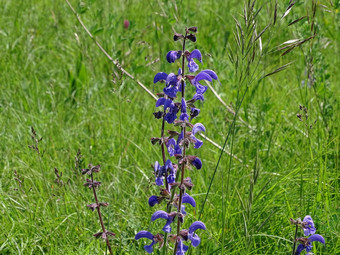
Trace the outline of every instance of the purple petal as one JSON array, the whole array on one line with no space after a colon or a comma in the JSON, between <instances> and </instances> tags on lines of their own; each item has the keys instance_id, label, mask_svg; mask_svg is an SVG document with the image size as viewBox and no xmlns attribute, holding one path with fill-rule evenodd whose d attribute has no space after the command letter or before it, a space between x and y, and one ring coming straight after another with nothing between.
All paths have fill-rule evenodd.
<instances>
[{"instance_id":1,"label":"purple petal","mask_svg":"<svg viewBox=\"0 0 340 255\"><path fill-rule=\"evenodd\" d=\"M203 144L203 141L200 140L195 137L196 142L195 143L194 148L196 149L200 148Z\"/></svg>"},{"instance_id":2,"label":"purple petal","mask_svg":"<svg viewBox=\"0 0 340 255\"><path fill-rule=\"evenodd\" d=\"M156 177L156 178L155 182L157 186L163 186L164 185L163 178L164 177Z\"/></svg>"},{"instance_id":3,"label":"purple petal","mask_svg":"<svg viewBox=\"0 0 340 255\"><path fill-rule=\"evenodd\" d=\"M212 77L207 73L202 71L203 72L201 72L193 79L192 84L194 84L194 85L201 80L206 80L210 82L212 81Z\"/></svg>"},{"instance_id":4,"label":"purple petal","mask_svg":"<svg viewBox=\"0 0 340 255\"><path fill-rule=\"evenodd\" d=\"M206 227L204 223L200 221L197 221L193 223L189 228L189 233L193 233L194 232L198 229L201 229L206 230Z\"/></svg>"},{"instance_id":5,"label":"purple petal","mask_svg":"<svg viewBox=\"0 0 340 255\"><path fill-rule=\"evenodd\" d=\"M204 101L204 97L203 94L197 93L196 93L193 98L195 100L197 100Z\"/></svg>"},{"instance_id":6,"label":"purple petal","mask_svg":"<svg viewBox=\"0 0 340 255\"><path fill-rule=\"evenodd\" d=\"M165 98L159 98L156 103L156 107L158 107L162 105L165 105L163 104L167 101L166 100Z\"/></svg>"},{"instance_id":7,"label":"purple petal","mask_svg":"<svg viewBox=\"0 0 340 255\"><path fill-rule=\"evenodd\" d=\"M175 112L170 113L170 112L166 114L164 118L169 124L172 124L177 117Z\"/></svg>"},{"instance_id":8,"label":"purple petal","mask_svg":"<svg viewBox=\"0 0 340 255\"><path fill-rule=\"evenodd\" d=\"M182 241L183 240L179 240L178 247L176 254L177 255L185 255L185 253L188 249L188 246L184 245Z\"/></svg>"},{"instance_id":9,"label":"purple petal","mask_svg":"<svg viewBox=\"0 0 340 255\"><path fill-rule=\"evenodd\" d=\"M182 113L186 113L186 106L187 108L186 101L183 99L185 98L182 98L181 103L181 111Z\"/></svg>"},{"instance_id":10,"label":"purple petal","mask_svg":"<svg viewBox=\"0 0 340 255\"><path fill-rule=\"evenodd\" d=\"M168 220L162 229L164 232L169 233L171 232L171 222L173 222Z\"/></svg>"},{"instance_id":11,"label":"purple petal","mask_svg":"<svg viewBox=\"0 0 340 255\"><path fill-rule=\"evenodd\" d=\"M166 56L167 61L170 63L176 62L174 61L178 59L181 57L182 51L169 51Z\"/></svg>"},{"instance_id":12,"label":"purple petal","mask_svg":"<svg viewBox=\"0 0 340 255\"><path fill-rule=\"evenodd\" d=\"M171 99L166 99L166 101L164 103L164 109L166 110L168 108L173 106L173 103Z\"/></svg>"},{"instance_id":13,"label":"purple petal","mask_svg":"<svg viewBox=\"0 0 340 255\"><path fill-rule=\"evenodd\" d=\"M193 59L190 59L188 62L189 73L190 72L196 72L199 68L199 67L195 62Z\"/></svg>"},{"instance_id":14,"label":"purple petal","mask_svg":"<svg viewBox=\"0 0 340 255\"><path fill-rule=\"evenodd\" d=\"M189 57L190 59L194 58L198 59L201 63L202 61L202 57L201 52L197 49L196 49L192 51Z\"/></svg>"},{"instance_id":15,"label":"purple petal","mask_svg":"<svg viewBox=\"0 0 340 255\"><path fill-rule=\"evenodd\" d=\"M182 113L180 116L180 120L184 121L187 120L188 121L189 119L189 115L186 113Z\"/></svg>"},{"instance_id":16,"label":"purple petal","mask_svg":"<svg viewBox=\"0 0 340 255\"><path fill-rule=\"evenodd\" d=\"M175 152L175 149L174 149L176 145L176 142L174 138L173 138L169 140L168 140L167 144L166 144L168 152L171 157L174 156Z\"/></svg>"},{"instance_id":17,"label":"purple petal","mask_svg":"<svg viewBox=\"0 0 340 255\"><path fill-rule=\"evenodd\" d=\"M189 238L191 241L192 246L196 247L200 244L200 240L201 241L199 236L196 234L191 234L193 233L189 234Z\"/></svg>"},{"instance_id":18,"label":"purple petal","mask_svg":"<svg viewBox=\"0 0 340 255\"><path fill-rule=\"evenodd\" d=\"M209 86L205 86L198 83L195 84L196 89L196 93L201 94L203 94L207 91L208 87Z\"/></svg>"},{"instance_id":19,"label":"purple petal","mask_svg":"<svg viewBox=\"0 0 340 255\"><path fill-rule=\"evenodd\" d=\"M170 97L173 98L177 97L177 94L178 90L176 86L171 86L173 87L165 87L163 90L164 93Z\"/></svg>"},{"instance_id":20,"label":"purple petal","mask_svg":"<svg viewBox=\"0 0 340 255\"><path fill-rule=\"evenodd\" d=\"M181 67L180 69L179 67L178 74L179 75L183 74L182 73Z\"/></svg>"},{"instance_id":21,"label":"purple petal","mask_svg":"<svg viewBox=\"0 0 340 255\"><path fill-rule=\"evenodd\" d=\"M212 70L206 69L208 70L204 70L200 72L204 72L211 76L211 78L213 78L215 80L219 79L218 78L217 74Z\"/></svg>"},{"instance_id":22,"label":"purple petal","mask_svg":"<svg viewBox=\"0 0 340 255\"><path fill-rule=\"evenodd\" d=\"M139 232L138 232L135 237L136 241L137 240L141 238L147 238L151 240L153 240L154 237L150 232L143 230Z\"/></svg>"},{"instance_id":23,"label":"purple petal","mask_svg":"<svg viewBox=\"0 0 340 255\"><path fill-rule=\"evenodd\" d=\"M295 255L300 255L300 253L306 248L301 244L299 244L295 253Z\"/></svg>"},{"instance_id":24,"label":"purple petal","mask_svg":"<svg viewBox=\"0 0 340 255\"><path fill-rule=\"evenodd\" d=\"M158 204L158 197L154 195L150 197L148 201L150 207L151 206L152 207L156 204Z\"/></svg>"},{"instance_id":25,"label":"purple petal","mask_svg":"<svg viewBox=\"0 0 340 255\"><path fill-rule=\"evenodd\" d=\"M206 131L204 125L200 123L196 123L192 129L192 134L194 135L198 132L204 132Z\"/></svg>"},{"instance_id":26,"label":"purple petal","mask_svg":"<svg viewBox=\"0 0 340 255\"><path fill-rule=\"evenodd\" d=\"M154 171L157 172L160 168L160 166L157 160L154 165Z\"/></svg>"},{"instance_id":27,"label":"purple petal","mask_svg":"<svg viewBox=\"0 0 340 255\"><path fill-rule=\"evenodd\" d=\"M193 199L190 195L189 196L186 192L182 198L182 203L187 203L191 205L193 207L197 206L196 205L196 201L195 203L194 197Z\"/></svg>"},{"instance_id":28,"label":"purple petal","mask_svg":"<svg viewBox=\"0 0 340 255\"><path fill-rule=\"evenodd\" d=\"M168 76L169 75L163 72L160 72L156 74L154 78L154 83L157 83L159 81L166 80Z\"/></svg>"},{"instance_id":29,"label":"purple petal","mask_svg":"<svg viewBox=\"0 0 340 255\"><path fill-rule=\"evenodd\" d=\"M199 115L200 111L200 109L196 108L191 108L191 113L190 114L191 118L194 118Z\"/></svg>"},{"instance_id":30,"label":"purple petal","mask_svg":"<svg viewBox=\"0 0 340 255\"><path fill-rule=\"evenodd\" d=\"M157 243L153 240L153 242L149 245L145 245L144 248L146 252L151 253L153 252L153 245Z\"/></svg>"},{"instance_id":31,"label":"purple petal","mask_svg":"<svg viewBox=\"0 0 340 255\"><path fill-rule=\"evenodd\" d=\"M192 165L196 167L197 170L198 168L198 170L202 168L202 164L201 160L197 157L191 162Z\"/></svg>"},{"instance_id":32,"label":"purple petal","mask_svg":"<svg viewBox=\"0 0 340 255\"><path fill-rule=\"evenodd\" d=\"M325 240L324 239L321 235L316 234L311 236L307 239L311 242L317 241L322 243L325 244Z\"/></svg>"},{"instance_id":33,"label":"purple petal","mask_svg":"<svg viewBox=\"0 0 340 255\"><path fill-rule=\"evenodd\" d=\"M152 215L151 220L151 221L155 221L157 219L162 218L168 220L169 216L167 215L169 214L164 211L160 210L158 211L157 211Z\"/></svg>"},{"instance_id":34,"label":"purple petal","mask_svg":"<svg viewBox=\"0 0 340 255\"><path fill-rule=\"evenodd\" d=\"M167 77L166 80L166 86L173 85L177 85L177 77L174 73L170 73Z\"/></svg>"}]
</instances>

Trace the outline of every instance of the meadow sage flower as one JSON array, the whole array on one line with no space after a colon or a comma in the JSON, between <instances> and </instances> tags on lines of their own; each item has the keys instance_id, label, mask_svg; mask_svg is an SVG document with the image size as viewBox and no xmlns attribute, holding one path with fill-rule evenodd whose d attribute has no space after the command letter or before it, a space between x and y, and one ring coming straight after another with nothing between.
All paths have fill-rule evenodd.
<instances>
[{"instance_id":1,"label":"meadow sage flower","mask_svg":"<svg viewBox=\"0 0 340 255\"><path fill-rule=\"evenodd\" d=\"M189 72L196 72L199 68L197 64L195 63L194 59L196 59L200 62L202 63L202 56L200 51L196 49L189 54L187 54L187 58L188 64Z\"/></svg>"},{"instance_id":2,"label":"meadow sage flower","mask_svg":"<svg viewBox=\"0 0 340 255\"><path fill-rule=\"evenodd\" d=\"M300 255L300 254L303 250L307 250L306 251L308 255L311 250L312 250L312 242L316 241L325 244L325 240L324 239L321 235L315 234L313 235L312 235L308 238L302 237L304 238L298 238L297 241L301 242L297 248L295 255Z\"/></svg>"},{"instance_id":3,"label":"meadow sage flower","mask_svg":"<svg viewBox=\"0 0 340 255\"><path fill-rule=\"evenodd\" d=\"M304 235L307 236L315 234L316 230L315 225L314 227L314 223L311 217L312 216L306 215L308 216L305 216L301 224L302 227L304 231Z\"/></svg>"},{"instance_id":4,"label":"meadow sage flower","mask_svg":"<svg viewBox=\"0 0 340 255\"><path fill-rule=\"evenodd\" d=\"M148 253L152 253L153 251L153 245L155 245L157 243L163 244L163 239L161 235L159 234L155 235L155 236L149 232L144 230L138 232L135 237L135 240L139 240L141 238L146 238L152 240L152 243L149 245L145 245L144 248Z\"/></svg>"}]
</instances>

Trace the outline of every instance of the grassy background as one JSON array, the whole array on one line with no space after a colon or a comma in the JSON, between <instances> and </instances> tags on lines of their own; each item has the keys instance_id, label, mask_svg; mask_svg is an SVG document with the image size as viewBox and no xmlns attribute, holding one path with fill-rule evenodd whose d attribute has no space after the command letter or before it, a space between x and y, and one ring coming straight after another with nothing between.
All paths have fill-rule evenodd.
<instances>
[{"instance_id":1,"label":"grassy background","mask_svg":"<svg viewBox=\"0 0 340 255\"><path fill-rule=\"evenodd\" d=\"M64 1L28 1L0 0L0 71L0 122L1 126L0 167L0 254L104 254L106 244L91 237L100 230L97 216L85 207L94 201L91 192L82 185L85 179L75 167L74 158L79 148L83 156L82 167L90 163L102 165L102 172L95 177L103 183L99 191L100 200L110 203L109 207L103 209L106 226L117 235L111 242L116 254L143 254L144 241L134 241L134 234L146 228L155 234L164 222L150 222L151 213L165 207L149 208L147 198L158 191L152 183L152 163L161 159L160 149L151 145L149 138L160 135L160 122L153 119L154 100L133 81L119 72L104 56L87 36ZM311 12L311 1L299 1L285 19L280 19L290 1L279 1L277 25L262 36L263 45L271 52L264 55L258 66L258 74L267 73L284 64L295 61L288 69L251 85L240 108L240 115L249 126L237 121L227 146L242 162L230 158L225 153L217 170L202 218L208 229L199 233L203 243L192 254L287 254L291 252L294 229L289 223L289 219L311 215L316 223L317 232L326 238L326 249L318 242L312 251L316 254L340 254L339 181L339 35L340 1L318 1L316 16L317 35L312 44L307 43L282 57L275 47L288 40L310 37L310 25L306 19L288 27L290 22ZM153 77L158 71L175 72L179 64L171 65L164 60L168 50L179 49L180 45L172 41L173 31L181 32L185 26L199 26L198 43L189 45L189 50L199 48L203 55L203 63L199 68L216 70L221 84L212 84L224 101L234 106L244 90L237 81L238 74L228 57L227 45L237 55L237 48L234 38L235 23L232 16L242 21L243 1L71 1L87 25L111 56L116 59L131 73L156 93L161 87L152 84ZM206 141L197 154L203 161L203 170L189 172L195 185L191 193L196 199L197 209L187 209L186 228L197 219L220 153L219 149ZM233 117L209 90L197 121L205 125L208 137L222 146ZM273 18L275 1L256 1L255 10L263 7L257 18L259 33ZM30 129L32 125L42 140L39 144L40 156L28 147L32 142ZM314 86L306 86L307 63L313 63ZM308 123L298 121L299 105L308 107ZM62 187L55 183L54 167L62 172ZM129 30L123 27L124 18L130 21ZM20 177L22 184L15 178L14 169Z\"/></svg>"}]
</instances>

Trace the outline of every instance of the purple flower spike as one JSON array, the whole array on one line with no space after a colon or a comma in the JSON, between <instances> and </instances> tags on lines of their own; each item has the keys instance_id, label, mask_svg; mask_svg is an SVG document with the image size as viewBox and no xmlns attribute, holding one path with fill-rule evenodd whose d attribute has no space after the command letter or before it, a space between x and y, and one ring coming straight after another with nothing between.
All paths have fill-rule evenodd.
<instances>
[{"instance_id":1,"label":"purple flower spike","mask_svg":"<svg viewBox=\"0 0 340 255\"><path fill-rule=\"evenodd\" d=\"M173 63L178 59L181 57L182 53L182 51L169 51L166 56L166 58L169 63Z\"/></svg>"},{"instance_id":2,"label":"purple flower spike","mask_svg":"<svg viewBox=\"0 0 340 255\"><path fill-rule=\"evenodd\" d=\"M195 58L199 60L198 61L202 62L202 58L201 54L199 50L196 49L192 51L191 54L187 57L188 63L189 72L196 72L199 68L199 67L195 62L194 60Z\"/></svg>"},{"instance_id":3,"label":"purple flower spike","mask_svg":"<svg viewBox=\"0 0 340 255\"><path fill-rule=\"evenodd\" d=\"M322 242L320 243L325 244L325 240L324 239L321 235L316 234L314 235L313 235L308 238L298 238L297 240L301 242L297 248L295 255L300 255L301 252L306 249L307 255L312 249L312 242L316 241L318 242Z\"/></svg>"},{"instance_id":4,"label":"purple flower spike","mask_svg":"<svg viewBox=\"0 0 340 255\"><path fill-rule=\"evenodd\" d=\"M166 81L166 80L168 76L169 75L163 72L160 72L156 74L154 78L154 83L156 83L160 81L160 82L162 81Z\"/></svg>"},{"instance_id":5,"label":"purple flower spike","mask_svg":"<svg viewBox=\"0 0 340 255\"><path fill-rule=\"evenodd\" d=\"M138 232L135 237L136 240L139 240L141 238L146 238L152 240L152 243L149 245L145 245L144 248L148 253L152 253L153 251L153 245L156 244L156 240L155 242L154 237L150 232L143 230L139 232Z\"/></svg>"},{"instance_id":6,"label":"purple flower spike","mask_svg":"<svg viewBox=\"0 0 340 255\"><path fill-rule=\"evenodd\" d=\"M315 225L314 227L314 223L311 217L312 216L306 215L302 223L302 226L304 230L304 235L307 236L315 234L316 230Z\"/></svg>"}]
</instances>

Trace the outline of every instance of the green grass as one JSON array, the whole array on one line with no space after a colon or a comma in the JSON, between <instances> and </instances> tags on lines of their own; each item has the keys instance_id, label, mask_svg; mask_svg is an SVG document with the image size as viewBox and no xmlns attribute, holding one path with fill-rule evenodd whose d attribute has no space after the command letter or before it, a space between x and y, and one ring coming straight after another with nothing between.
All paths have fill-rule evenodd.
<instances>
[{"instance_id":1,"label":"green grass","mask_svg":"<svg viewBox=\"0 0 340 255\"><path fill-rule=\"evenodd\" d=\"M132 80L123 75L110 63L86 34L64 1L16 1L0 0L0 71L0 138L0 254L103 254L106 243L91 237L101 229L96 215L85 207L93 201L92 192L83 186L85 179L73 165L78 148L84 157L82 168L89 163L102 165L102 171L95 177L103 183L98 192L100 200L111 204L102 210L107 228L116 233L111 242L116 254L143 254L144 240L136 242L133 236L140 230L159 231L163 222L150 222L151 213L164 207L149 208L147 201L149 196L158 192L154 184L150 165L161 158L161 150L150 143L150 137L159 136L161 123L153 118L154 100ZM199 231L203 243L190 254L274 254L291 254L294 226L289 225L289 219L311 215L316 223L317 232L326 238L326 248L318 243L314 245L314 254L340 254L339 179L339 83L340 3L325 0L318 3L328 6L329 13L319 4L316 13L317 37L284 56L274 50L279 44L292 39L309 38L311 24L305 19L289 27L289 23L311 12L311 1L299 1L285 18L281 17L288 5L288 1L279 1L276 25L262 35L263 47L271 51L260 60L256 74L268 73L285 64L294 61L286 70L251 84L240 107L239 115L248 125L237 120L234 127L230 128L233 117L211 92L207 91L198 121L205 125L208 137L222 146L230 129L231 135L226 145L243 163L223 153L201 219L207 225L207 231ZM159 71L174 72L178 66L168 64L164 58L168 50L180 48L179 44L172 41L173 29L180 33L185 26L198 25L197 44L189 44L189 49L199 48L203 55L202 69L212 69L218 74L221 84L212 84L225 103L231 103L235 109L249 80L242 84L238 82L239 75L228 56L228 49L239 55L233 32L236 28L233 17L242 22L244 2L239 1L101 1L71 1L97 39L114 59L156 94L161 86L152 84L154 75ZM187 209L188 214L184 227L197 220L220 153L219 149L206 141L197 154L203 161L203 170L189 172L195 185L191 193L197 202L196 210ZM273 18L275 1L257 1L255 8L263 7L257 18L258 34ZM39 143L40 155L27 147L32 144L31 125L43 140ZM312 87L301 85L307 74L307 63L312 63L315 83ZM299 104L308 107L307 126L295 116L300 113ZM62 172L63 187L55 184L54 167ZM14 170L24 179L22 185L15 179ZM124 18L130 21L129 30L123 27ZM115 71L118 75L112 83L112 75ZM244 63L239 67L244 71Z\"/></svg>"}]
</instances>

